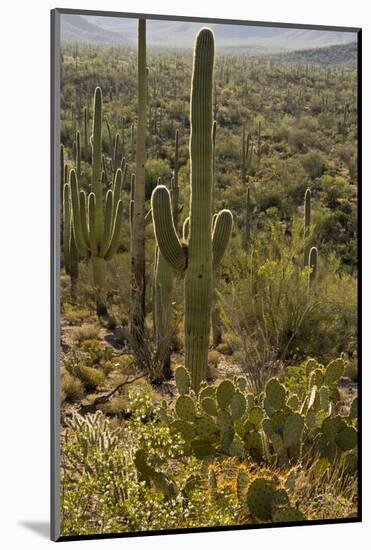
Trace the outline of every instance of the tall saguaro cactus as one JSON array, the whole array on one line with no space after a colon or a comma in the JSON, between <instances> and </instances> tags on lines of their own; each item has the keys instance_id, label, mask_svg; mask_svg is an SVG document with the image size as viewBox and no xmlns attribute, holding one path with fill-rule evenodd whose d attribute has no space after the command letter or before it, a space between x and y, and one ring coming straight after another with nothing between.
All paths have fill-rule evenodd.
<instances>
[{"instance_id":1,"label":"tall saguaro cactus","mask_svg":"<svg viewBox=\"0 0 371 550\"><path fill-rule=\"evenodd\" d=\"M251 207L250 192L250 188L251 187L247 186L246 194L245 215L245 228L243 240L244 248L246 252L249 252L250 248L251 240Z\"/></svg>"},{"instance_id":2,"label":"tall saguaro cactus","mask_svg":"<svg viewBox=\"0 0 371 550\"><path fill-rule=\"evenodd\" d=\"M73 230L78 252L84 257L91 257L94 283L96 291L97 315L104 317L108 315L105 300L106 261L112 259L117 250L119 240L123 210L123 204L121 199L122 179L121 169L117 170L113 187L107 193L104 201L103 196L103 188L101 176L101 142L102 100L101 88L95 89L94 104L93 134L91 139L92 151L92 172L91 191L87 200L85 192L79 189L78 179L75 170L71 171L70 178Z\"/></svg>"},{"instance_id":3,"label":"tall saguaro cactus","mask_svg":"<svg viewBox=\"0 0 371 550\"><path fill-rule=\"evenodd\" d=\"M304 246L304 267L309 266L309 258L310 248L309 239L310 235L311 217L311 192L309 188L305 191L304 206L304 237L305 241Z\"/></svg>"},{"instance_id":4,"label":"tall saguaro cactus","mask_svg":"<svg viewBox=\"0 0 371 550\"><path fill-rule=\"evenodd\" d=\"M71 295L74 300L76 296L76 286L78 275L78 252L75 239L72 223L71 192L69 183L65 183L63 191L63 251L65 271L69 275L71 284Z\"/></svg>"},{"instance_id":5,"label":"tall saguaro cactus","mask_svg":"<svg viewBox=\"0 0 371 550\"><path fill-rule=\"evenodd\" d=\"M88 127L88 114L87 107L83 107L83 132L84 136L83 141L83 160L88 163L89 158L88 137L89 130Z\"/></svg>"},{"instance_id":6,"label":"tall saguaro cactus","mask_svg":"<svg viewBox=\"0 0 371 550\"><path fill-rule=\"evenodd\" d=\"M190 143L191 177L189 236L187 244L181 243L175 230L170 195L166 187L161 185L156 187L152 195L152 213L157 244L166 261L176 270L185 272L185 364L191 375L192 386L196 392L199 390L201 381L206 378L207 372L213 271L220 261L226 249L231 233L233 219L230 210L223 210L217 215L212 230L212 190L213 186L212 175L212 104L214 49L214 35L210 29L204 28L197 34L194 53L191 95L191 109L190 116L191 128Z\"/></svg>"},{"instance_id":7,"label":"tall saguaro cactus","mask_svg":"<svg viewBox=\"0 0 371 550\"><path fill-rule=\"evenodd\" d=\"M138 23L138 118L136 148L136 169L132 231L131 268L131 282L132 286L131 305L131 335L135 346L140 345L144 335L145 309L145 159L145 142L147 99L147 77L146 54L146 19L140 19Z\"/></svg>"},{"instance_id":8,"label":"tall saguaro cactus","mask_svg":"<svg viewBox=\"0 0 371 550\"><path fill-rule=\"evenodd\" d=\"M172 195L173 213L174 225L177 231L178 227L179 205L179 187L178 182L179 160L179 130L176 130L175 137L175 151L174 168L174 172L172 184Z\"/></svg>"},{"instance_id":9,"label":"tall saguaro cactus","mask_svg":"<svg viewBox=\"0 0 371 550\"><path fill-rule=\"evenodd\" d=\"M222 342L222 336L221 317L217 294L214 286L212 296L211 316L212 332L212 336L213 346L216 347ZM213 187L212 192L212 213L214 210L214 202L215 180L216 147L216 134L217 124L214 119L212 129L212 145L213 149L212 160L212 183ZM214 271L214 278L217 275L216 270ZM215 88L214 93L215 95Z\"/></svg>"}]
</instances>

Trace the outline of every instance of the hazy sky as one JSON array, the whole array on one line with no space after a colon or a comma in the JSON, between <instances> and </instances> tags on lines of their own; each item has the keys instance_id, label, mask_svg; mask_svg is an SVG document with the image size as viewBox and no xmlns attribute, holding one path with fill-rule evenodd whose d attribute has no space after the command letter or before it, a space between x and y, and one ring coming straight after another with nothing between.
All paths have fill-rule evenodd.
<instances>
[{"instance_id":1,"label":"hazy sky","mask_svg":"<svg viewBox=\"0 0 371 550\"><path fill-rule=\"evenodd\" d=\"M356 33L304 29L293 29L270 27L207 23L215 31L216 44L220 47L243 47L254 46L267 49L295 49L324 46L349 42L356 39ZM121 42L136 44L137 36L137 20L129 18L96 16L62 15L62 39L74 40ZM205 24L179 21L157 20L147 20L147 43L153 45L167 47L192 47L196 33Z\"/></svg>"}]
</instances>

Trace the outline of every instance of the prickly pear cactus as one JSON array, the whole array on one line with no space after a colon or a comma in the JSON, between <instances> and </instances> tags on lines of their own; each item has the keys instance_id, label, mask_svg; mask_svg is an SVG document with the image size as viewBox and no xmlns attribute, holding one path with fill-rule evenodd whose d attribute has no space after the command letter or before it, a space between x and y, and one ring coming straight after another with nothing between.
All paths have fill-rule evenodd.
<instances>
[{"instance_id":1,"label":"prickly pear cactus","mask_svg":"<svg viewBox=\"0 0 371 550\"><path fill-rule=\"evenodd\" d=\"M305 517L298 508L291 506L289 497L285 489L279 486L277 479L257 478L251 482L248 488L246 498L246 507L249 514L254 519L259 522L292 522L305 520Z\"/></svg>"},{"instance_id":2,"label":"prickly pear cactus","mask_svg":"<svg viewBox=\"0 0 371 550\"><path fill-rule=\"evenodd\" d=\"M180 394L181 395L189 394L188 393L190 389L190 379L188 371L183 367L178 367L175 371L175 380L177 388Z\"/></svg>"},{"instance_id":3,"label":"prickly pear cactus","mask_svg":"<svg viewBox=\"0 0 371 550\"><path fill-rule=\"evenodd\" d=\"M292 396L288 396L285 388L275 377L267 382L265 393L264 408L269 418L264 419L262 423L264 432L270 442L273 451L272 456L277 462L281 466L291 462L299 460L301 455L303 439L303 433L305 422L304 415L293 410L289 404L295 405L295 409L299 407L298 397L293 401Z\"/></svg>"}]
</instances>

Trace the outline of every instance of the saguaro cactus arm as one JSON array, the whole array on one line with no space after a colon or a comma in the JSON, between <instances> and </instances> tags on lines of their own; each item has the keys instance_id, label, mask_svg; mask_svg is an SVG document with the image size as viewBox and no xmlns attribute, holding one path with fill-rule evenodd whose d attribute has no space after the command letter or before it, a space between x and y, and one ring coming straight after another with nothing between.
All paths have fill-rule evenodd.
<instances>
[{"instance_id":1,"label":"saguaro cactus arm","mask_svg":"<svg viewBox=\"0 0 371 550\"><path fill-rule=\"evenodd\" d=\"M318 255L318 251L316 247L312 247L310 250L309 255L309 267L311 268L311 272L309 274L309 285L313 284L316 278L317 270Z\"/></svg>"},{"instance_id":2,"label":"saguaro cactus arm","mask_svg":"<svg viewBox=\"0 0 371 550\"><path fill-rule=\"evenodd\" d=\"M89 228L90 248L92 256L98 256L98 246L96 236L96 198L94 193L90 193L88 199L88 210Z\"/></svg>"},{"instance_id":3,"label":"saguaro cactus arm","mask_svg":"<svg viewBox=\"0 0 371 550\"><path fill-rule=\"evenodd\" d=\"M86 195L85 193L82 189L80 192L80 219L81 231L83 239L84 244L87 250L89 247L89 237L87 220L86 213L87 212L86 207Z\"/></svg>"},{"instance_id":4,"label":"saguaro cactus arm","mask_svg":"<svg viewBox=\"0 0 371 550\"><path fill-rule=\"evenodd\" d=\"M106 253L110 244L112 225L114 212L113 211L114 207L113 198L113 194L112 190L109 190L106 195L106 200L104 222L104 229L102 243L99 251L101 256L105 256Z\"/></svg>"},{"instance_id":5,"label":"saguaro cactus arm","mask_svg":"<svg viewBox=\"0 0 371 550\"><path fill-rule=\"evenodd\" d=\"M308 188L305 193L304 206L304 237L305 241L304 246L304 267L309 265L309 260L310 246L308 241L310 236L311 216L311 190Z\"/></svg>"},{"instance_id":6,"label":"saguaro cactus arm","mask_svg":"<svg viewBox=\"0 0 371 550\"><path fill-rule=\"evenodd\" d=\"M71 201L72 208L73 228L75 239L76 244L79 251L82 256L89 256L89 249L86 244L83 235L81 225L80 199L79 195L78 184L75 170L71 170L70 175Z\"/></svg>"},{"instance_id":7,"label":"saguaro cactus arm","mask_svg":"<svg viewBox=\"0 0 371 550\"><path fill-rule=\"evenodd\" d=\"M63 246L65 269L68 274L70 263L70 246L71 224L71 218L70 195L70 187L66 182L63 189L63 222L64 220L63 229Z\"/></svg>"},{"instance_id":8,"label":"saguaro cactus arm","mask_svg":"<svg viewBox=\"0 0 371 550\"><path fill-rule=\"evenodd\" d=\"M175 229L172 215L171 200L169 191L165 186L161 185L155 188L152 194L152 198L151 202L154 230L157 243L162 254L166 260L175 269L182 271L186 269L187 263L187 258L186 251L180 242Z\"/></svg>"},{"instance_id":9,"label":"saguaro cactus arm","mask_svg":"<svg viewBox=\"0 0 371 550\"><path fill-rule=\"evenodd\" d=\"M106 261L112 259L116 252L119 244L120 233L123 214L123 202L120 200L117 205L112 227L111 236L108 249L104 257Z\"/></svg>"},{"instance_id":10,"label":"saguaro cactus arm","mask_svg":"<svg viewBox=\"0 0 371 550\"><path fill-rule=\"evenodd\" d=\"M189 215L184 221L182 231L183 240L184 242L188 241L189 235L189 224L190 220Z\"/></svg>"},{"instance_id":11,"label":"saguaro cactus arm","mask_svg":"<svg viewBox=\"0 0 371 550\"><path fill-rule=\"evenodd\" d=\"M97 87L95 90L94 101L94 114L93 123L92 146L92 191L95 195L96 203L95 207L96 211L95 221L96 225L96 235L97 245L100 245L103 234L103 194L101 178L102 166L102 114L102 93L101 88Z\"/></svg>"},{"instance_id":12,"label":"saguaro cactus arm","mask_svg":"<svg viewBox=\"0 0 371 550\"><path fill-rule=\"evenodd\" d=\"M231 233L233 224L233 216L230 210L224 209L219 212L215 220L212 238L213 258L213 266L216 267L220 262L227 248Z\"/></svg>"}]
</instances>

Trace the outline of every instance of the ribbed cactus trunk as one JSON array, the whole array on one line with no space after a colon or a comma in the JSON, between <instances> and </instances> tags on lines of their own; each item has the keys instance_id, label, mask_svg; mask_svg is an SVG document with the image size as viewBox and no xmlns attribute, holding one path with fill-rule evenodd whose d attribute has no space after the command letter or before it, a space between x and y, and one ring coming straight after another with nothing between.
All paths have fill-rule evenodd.
<instances>
[{"instance_id":1,"label":"ribbed cactus trunk","mask_svg":"<svg viewBox=\"0 0 371 550\"><path fill-rule=\"evenodd\" d=\"M157 361L161 364L162 379L169 379L171 376L171 348L173 332L172 327L172 296L174 271L171 265L165 259L157 245L155 251L154 277L152 306L153 308L153 320L156 348ZM158 185L161 185L161 178L158 178Z\"/></svg>"},{"instance_id":2,"label":"ribbed cactus trunk","mask_svg":"<svg viewBox=\"0 0 371 550\"><path fill-rule=\"evenodd\" d=\"M83 145L83 160L88 163L89 157L89 152L88 139L89 141L88 132L89 134L88 125L88 114L87 109L85 106L83 109L83 130L84 134Z\"/></svg>"},{"instance_id":3,"label":"ribbed cactus trunk","mask_svg":"<svg viewBox=\"0 0 371 550\"><path fill-rule=\"evenodd\" d=\"M77 176L80 177L81 175L81 144L80 133L78 130L76 133L76 168Z\"/></svg>"},{"instance_id":4,"label":"ribbed cactus trunk","mask_svg":"<svg viewBox=\"0 0 371 550\"><path fill-rule=\"evenodd\" d=\"M78 251L76 245L72 224L72 218L71 197L70 186L67 182L64 186L63 199L63 251L65 271L69 275L70 279L71 296L74 301L76 299L77 291L78 267Z\"/></svg>"},{"instance_id":5,"label":"ribbed cactus trunk","mask_svg":"<svg viewBox=\"0 0 371 550\"><path fill-rule=\"evenodd\" d=\"M220 309L217 295L215 285L214 285L212 297L212 310L211 317L212 333L213 347L217 347L222 341L222 331ZM212 128L212 144L213 148L212 165L212 182L213 186L212 193L212 212L214 212L215 179L215 172L216 150L216 134L217 124L215 120L214 120ZM216 278L217 274L215 271L214 278ZM215 267L216 271L219 268Z\"/></svg>"},{"instance_id":6,"label":"ribbed cactus trunk","mask_svg":"<svg viewBox=\"0 0 371 550\"><path fill-rule=\"evenodd\" d=\"M250 190L249 186L247 187L246 196L245 213L244 236L243 240L245 252L249 253L251 242L251 209Z\"/></svg>"},{"instance_id":7,"label":"ribbed cactus trunk","mask_svg":"<svg viewBox=\"0 0 371 550\"><path fill-rule=\"evenodd\" d=\"M146 54L146 20L140 19L138 23L138 118L136 152L136 171L132 228L131 273L131 283L132 287L131 302L131 334L134 346L140 346L144 336L145 308L145 159L145 143L146 121L147 97L147 77Z\"/></svg>"},{"instance_id":8,"label":"ribbed cactus trunk","mask_svg":"<svg viewBox=\"0 0 371 550\"><path fill-rule=\"evenodd\" d=\"M94 115L93 122L92 145L92 180L91 189L95 196L95 225L96 241L98 248L101 244L103 229L103 193L101 177L102 173L102 93L101 88L97 87L95 91L94 100Z\"/></svg>"},{"instance_id":9,"label":"ribbed cactus trunk","mask_svg":"<svg viewBox=\"0 0 371 550\"><path fill-rule=\"evenodd\" d=\"M66 173L66 169L65 171L66 166L64 160L64 148L63 144L60 144L60 203L62 208L61 209L61 235L60 233L61 241L61 245L63 248L64 238L64 218L63 211L64 191L64 186L66 182L65 179Z\"/></svg>"},{"instance_id":10,"label":"ribbed cactus trunk","mask_svg":"<svg viewBox=\"0 0 371 550\"><path fill-rule=\"evenodd\" d=\"M179 188L178 181L179 159L179 132L180 131L176 130L175 139L175 150L174 169L174 173L172 187L172 196L173 214L174 224L177 231L178 228L179 206Z\"/></svg>"},{"instance_id":11,"label":"ribbed cactus trunk","mask_svg":"<svg viewBox=\"0 0 371 550\"><path fill-rule=\"evenodd\" d=\"M156 187L152 195L152 213L157 244L166 261L175 269L185 273L184 283L185 287L185 365L190 374L193 389L198 393L202 379L206 378L207 373L213 270L215 270L225 251L231 234L233 219L230 210L222 210L215 218L212 229L212 107L212 86L214 55L214 37L211 29L202 29L197 36L195 45L191 97L191 130L190 143L191 177L190 211L189 222L184 224L183 233L188 239L181 243L175 230L170 195L166 187L162 185Z\"/></svg>"},{"instance_id":12,"label":"ribbed cactus trunk","mask_svg":"<svg viewBox=\"0 0 371 550\"><path fill-rule=\"evenodd\" d=\"M246 165L246 140L245 136L246 132L246 127L244 122L243 124L242 138L241 159L241 173L242 183L244 184L246 181L247 170Z\"/></svg>"},{"instance_id":13,"label":"ribbed cactus trunk","mask_svg":"<svg viewBox=\"0 0 371 550\"><path fill-rule=\"evenodd\" d=\"M95 197L94 207L95 215L95 238L97 250L101 245L103 230L103 200L102 177L102 95L101 88L97 87L94 96L94 111L92 135L92 183L91 187ZM93 278L96 291L96 302L97 314L100 318L108 316L108 312L105 299L106 283L106 265L103 259L98 257L98 255L93 255L92 260Z\"/></svg>"},{"instance_id":14,"label":"ribbed cactus trunk","mask_svg":"<svg viewBox=\"0 0 371 550\"><path fill-rule=\"evenodd\" d=\"M305 191L304 208L304 241L305 239L304 246L304 267L308 266L309 264L310 243L309 242L310 235L311 217L311 192L309 188Z\"/></svg>"},{"instance_id":15,"label":"ribbed cactus trunk","mask_svg":"<svg viewBox=\"0 0 371 550\"><path fill-rule=\"evenodd\" d=\"M154 326L157 359L161 364L162 378L169 379L171 375L171 354L172 332L172 318L171 313L173 280L173 269L165 259L158 248L156 246L155 257L154 290L153 310Z\"/></svg>"},{"instance_id":16,"label":"ribbed cactus trunk","mask_svg":"<svg viewBox=\"0 0 371 550\"><path fill-rule=\"evenodd\" d=\"M185 363L191 374L193 388L198 391L201 381L206 378L207 373L212 283L212 248L211 231L212 211L211 213L213 184L212 177L212 126L213 122L212 113L212 100L214 57L214 40L213 33L207 29L202 29L197 37L194 55L191 95L190 121L191 125L190 144L190 177L192 193L191 197L188 254L188 265L185 277Z\"/></svg>"},{"instance_id":17,"label":"ribbed cactus trunk","mask_svg":"<svg viewBox=\"0 0 371 550\"><path fill-rule=\"evenodd\" d=\"M261 140L261 123L259 120L258 125L258 133L257 152L257 171L259 171L260 167L262 153Z\"/></svg>"},{"instance_id":18,"label":"ribbed cactus trunk","mask_svg":"<svg viewBox=\"0 0 371 550\"><path fill-rule=\"evenodd\" d=\"M311 270L308 276L308 292L314 285L316 280L317 274L318 252L317 248L313 246L310 250L309 255L309 264L308 264Z\"/></svg>"}]
</instances>

